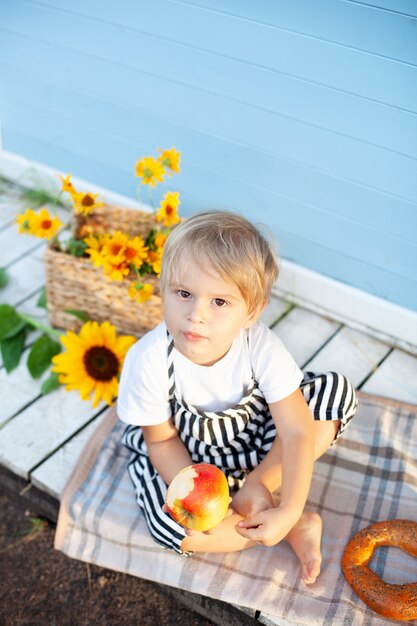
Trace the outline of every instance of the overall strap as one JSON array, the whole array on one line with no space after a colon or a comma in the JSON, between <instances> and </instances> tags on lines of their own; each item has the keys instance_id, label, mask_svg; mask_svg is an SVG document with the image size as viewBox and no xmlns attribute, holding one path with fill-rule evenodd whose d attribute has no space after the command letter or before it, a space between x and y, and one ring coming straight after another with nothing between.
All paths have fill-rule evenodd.
<instances>
[{"instance_id":1,"label":"overall strap","mask_svg":"<svg viewBox=\"0 0 417 626\"><path fill-rule=\"evenodd\" d=\"M169 400L173 399L175 388L175 380L174 371L173 356L174 342L167 329L167 337L168 341L167 356L168 374L169 380L168 384L169 386Z\"/></svg>"}]
</instances>

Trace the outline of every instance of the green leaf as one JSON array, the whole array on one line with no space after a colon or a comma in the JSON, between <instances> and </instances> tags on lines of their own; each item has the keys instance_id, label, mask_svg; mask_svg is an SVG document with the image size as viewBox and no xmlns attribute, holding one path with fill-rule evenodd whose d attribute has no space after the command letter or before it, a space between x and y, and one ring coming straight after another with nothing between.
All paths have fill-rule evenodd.
<instances>
[{"instance_id":1,"label":"green leaf","mask_svg":"<svg viewBox=\"0 0 417 626\"><path fill-rule=\"evenodd\" d=\"M152 267L149 263L145 262L141 265L141 266L138 271L139 275L142 276L148 274L155 274L155 273Z\"/></svg>"},{"instance_id":2,"label":"green leaf","mask_svg":"<svg viewBox=\"0 0 417 626\"><path fill-rule=\"evenodd\" d=\"M37 188L25 188L21 193L22 196L28 204L36 208L44 206L42 205L50 204L54 206L60 203L60 193L51 188L50 190L45 188L39 187Z\"/></svg>"},{"instance_id":3,"label":"green leaf","mask_svg":"<svg viewBox=\"0 0 417 626\"><path fill-rule=\"evenodd\" d=\"M67 249L70 254L77 257L81 257L85 255L85 252L88 247L88 246L83 240L79 240L74 238L70 238L67 243Z\"/></svg>"},{"instance_id":4,"label":"green leaf","mask_svg":"<svg viewBox=\"0 0 417 626\"><path fill-rule=\"evenodd\" d=\"M10 338L14 336L19 333L22 329L26 327L27 322L21 318L17 312L14 307L3 303L0 307L0 341Z\"/></svg>"},{"instance_id":5,"label":"green leaf","mask_svg":"<svg viewBox=\"0 0 417 626\"><path fill-rule=\"evenodd\" d=\"M41 389L41 393L42 395L46 395L60 387L59 379L59 375L58 374L53 372L46 381L42 384Z\"/></svg>"},{"instance_id":6,"label":"green leaf","mask_svg":"<svg viewBox=\"0 0 417 626\"><path fill-rule=\"evenodd\" d=\"M4 288L8 283L9 279L5 268L1 267L0 268L0 288Z\"/></svg>"},{"instance_id":7,"label":"green leaf","mask_svg":"<svg viewBox=\"0 0 417 626\"><path fill-rule=\"evenodd\" d=\"M90 320L91 319L86 312L79 310L69 309L65 309L64 312L74 316L81 320L81 321L86 322Z\"/></svg>"},{"instance_id":8,"label":"green leaf","mask_svg":"<svg viewBox=\"0 0 417 626\"><path fill-rule=\"evenodd\" d=\"M44 287L41 292L37 301L36 306L40 308L47 308L47 301L46 290Z\"/></svg>"},{"instance_id":9,"label":"green leaf","mask_svg":"<svg viewBox=\"0 0 417 626\"><path fill-rule=\"evenodd\" d=\"M29 372L33 378L39 378L48 368L50 366L52 357L59 353L61 350L61 345L53 340L47 335L44 335L36 340L31 349L29 354L27 364Z\"/></svg>"},{"instance_id":10,"label":"green leaf","mask_svg":"<svg viewBox=\"0 0 417 626\"><path fill-rule=\"evenodd\" d=\"M26 327L17 334L11 338L5 339L1 342L0 347L3 363L7 373L9 373L16 368L20 361L21 355L23 351L26 335Z\"/></svg>"}]
</instances>

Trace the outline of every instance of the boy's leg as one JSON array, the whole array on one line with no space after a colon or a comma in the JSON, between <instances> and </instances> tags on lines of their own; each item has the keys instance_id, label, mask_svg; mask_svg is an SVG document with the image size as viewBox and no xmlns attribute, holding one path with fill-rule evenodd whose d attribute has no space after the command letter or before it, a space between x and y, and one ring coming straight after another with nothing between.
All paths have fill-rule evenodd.
<instances>
[{"instance_id":1,"label":"boy's leg","mask_svg":"<svg viewBox=\"0 0 417 626\"><path fill-rule=\"evenodd\" d=\"M305 372L300 388L314 420L314 461L320 458L342 433L356 412L357 400L353 387L348 379L344 376L335 372L328 372L324 374L315 374L311 372ZM275 472L276 485L275 489L279 489L282 480L281 466L279 462ZM281 442L278 438L275 443L278 447L278 460L282 454L280 448Z\"/></svg>"},{"instance_id":2,"label":"boy's leg","mask_svg":"<svg viewBox=\"0 0 417 626\"><path fill-rule=\"evenodd\" d=\"M313 584L319 574L322 560L321 551L322 521L318 513L310 512L304 513L286 537L286 540L292 548L299 560L301 568L301 575L305 584Z\"/></svg>"},{"instance_id":3,"label":"boy's leg","mask_svg":"<svg viewBox=\"0 0 417 626\"><path fill-rule=\"evenodd\" d=\"M302 579L307 584L313 583L319 574L322 557L320 550L322 528L321 517L315 513L304 513L288 534L286 540L294 551L300 562ZM257 542L244 538L236 531L235 526L243 517L235 512L227 518L216 528L212 534L197 532L185 537L181 545L183 551L198 552L210 552L215 553L239 551L258 545Z\"/></svg>"},{"instance_id":4,"label":"boy's leg","mask_svg":"<svg viewBox=\"0 0 417 626\"><path fill-rule=\"evenodd\" d=\"M343 375L336 372L329 372L317 374L310 372L304 372L304 378L300 386L303 395L316 422L339 422L338 428L336 432L335 440L341 435L356 412L357 404L357 398L353 387L349 380Z\"/></svg>"},{"instance_id":5,"label":"boy's leg","mask_svg":"<svg viewBox=\"0 0 417 626\"><path fill-rule=\"evenodd\" d=\"M151 536L159 544L182 554L181 543L185 535L184 529L167 514L162 508L165 502L166 494L166 485L153 467L147 454L143 433L140 427L134 426L127 426L121 442L133 452L131 460L128 465L128 471L134 487L137 503L142 510Z\"/></svg>"}]
</instances>

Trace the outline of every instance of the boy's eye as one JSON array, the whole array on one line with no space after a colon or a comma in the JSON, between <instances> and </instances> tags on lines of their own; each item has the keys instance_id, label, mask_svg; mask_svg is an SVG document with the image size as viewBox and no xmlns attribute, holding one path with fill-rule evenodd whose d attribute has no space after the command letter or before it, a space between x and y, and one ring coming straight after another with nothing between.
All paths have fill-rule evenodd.
<instances>
[{"instance_id":1,"label":"boy's eye","mask_svg":"<svg viewBox=\"0 0 417 626\"><path fill-rule=\"evenodd\" d=\"M228 303L223 299L219 298L215 298L213 301L217 307L222 307L226 305Z\"/></svg>"},{"instance_id":2,"label":"boy's eye","mask_svg":"<svg viewBox=\"0 0 417 626\"><path fill-rule=\"evenodd\" d=\"M178 290L177 293L180 297L181 298L186 299L190 297L191 295L188 291L184 290Z\"/></svg>"}]
</instances>

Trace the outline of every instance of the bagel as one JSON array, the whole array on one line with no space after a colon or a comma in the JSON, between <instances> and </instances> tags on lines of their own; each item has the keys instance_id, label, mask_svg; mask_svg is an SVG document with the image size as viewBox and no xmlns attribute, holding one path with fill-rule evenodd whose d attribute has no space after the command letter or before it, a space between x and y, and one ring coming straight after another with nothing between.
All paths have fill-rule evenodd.
<instances>
[{"instance_id":1,"label":"bagel","mask_svg":"<svg viewBox=\"0 0 417 626\"><path fill-rule=\"evenodd\" d=\"M363 529L350 539L344 551L341 564L343 573L348 583L363 602L376 612L385 617L397 620L411 620L417 618L417 582L406 584L390 584L385 582L374 573L368 566L375 549L380 546L390 546L397 547L417 558L417 522L405 520L391 520L374 523Z\"/></svg>"}]
</instances>

